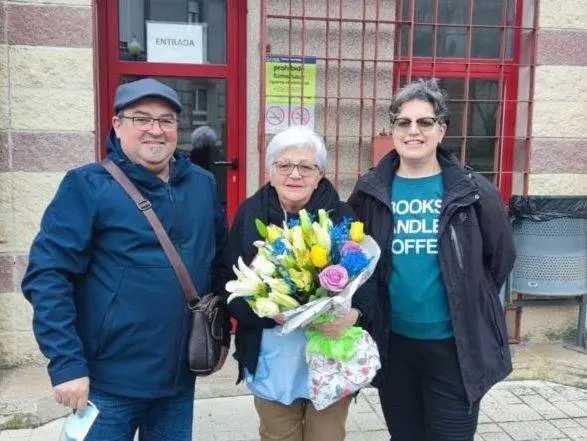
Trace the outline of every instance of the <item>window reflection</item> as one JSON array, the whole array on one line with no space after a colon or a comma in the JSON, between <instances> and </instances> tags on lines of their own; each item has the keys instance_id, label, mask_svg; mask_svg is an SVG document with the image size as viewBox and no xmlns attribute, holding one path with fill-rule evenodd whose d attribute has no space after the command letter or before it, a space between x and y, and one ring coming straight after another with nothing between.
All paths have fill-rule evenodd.
<instances>
[{"instance_id":1,"label":"window reflection","mask_svg":"<svg viewBox=\"0 0 587 441\"><path fill-rule=\"evenodd\" d=\"M177 25L201 25L202 41L197 41L199 51L203 54L202 63L221 64L226 64L226 0L202 0L198 1L186 0L146 0L142 1L128 0L119 0L119 56L121 60L130 61L147 61L148 57L147 27L149 23ZM186 26L182 32L178 28L174 33L177 39L181 39L182 33L191 30ZM168 62L174 62L170 53Z\"/></svg>"}]
</instances>

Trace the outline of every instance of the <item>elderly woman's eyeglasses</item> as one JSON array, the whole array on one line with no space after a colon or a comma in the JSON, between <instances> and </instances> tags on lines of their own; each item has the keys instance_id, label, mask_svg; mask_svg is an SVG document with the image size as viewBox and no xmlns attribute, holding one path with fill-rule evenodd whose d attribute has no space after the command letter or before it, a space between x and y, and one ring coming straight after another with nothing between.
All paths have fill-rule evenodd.
<instances>
[{"instance_id":1,"label":"elderly woman's eyeglasses","mask_svg":"<svg viewBox=\"0 0 587 441\"><path fill-rule=\"evenodd\" d=\"M171 117L155 118L144 116L134 116L134 117L123 115L119 115L119 118L129 119L132 120L133 127L139 130L147 131L153 129L153 124L157 121L161 130L164 131L172 131L178 128L178 120Z\"/></svg>"},{"instance_id":2,"label":"elderly woman's eyeglasses","mask_svg":"<svg viewBox=\"0 0 587 441\"><path fill-rule=\"evenodd\" d=\"M295 168L297 168L299 174L304 177L314 175L319 168L317 164L296 163L284 161L275 161L272 165L279 174L284 176L288 176L292 173Z\"/></svg>"},{"instance_id":3,"label":"elderly woman's eyeglasses","mask_svg":"<svg viewBox=\"0 0 587 441\"><path fill-rule=\"evenodd\" d=\"M424 117L415 120L418 130L422 132L427 132L432 130L437 122L438 122L438 118L432 117ZM392 121L392 129L403 132L408 132L412 125L413 121L408 118L398 118Z\"/></svg>"}]
</instances>

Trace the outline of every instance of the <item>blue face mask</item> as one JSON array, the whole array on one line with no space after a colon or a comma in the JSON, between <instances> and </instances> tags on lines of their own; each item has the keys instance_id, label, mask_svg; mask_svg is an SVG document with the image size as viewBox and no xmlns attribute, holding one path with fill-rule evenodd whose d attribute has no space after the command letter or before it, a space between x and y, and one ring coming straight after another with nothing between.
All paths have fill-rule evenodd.
<instances>
[{"instance_id":1,"label":"blue face mask","mask_svg":"<svg viewBox=\"0 0 587 441\"><path fill-rule=\"evenodd\" d=\"M83 441L86 436L99 413L99 411L93 403L89 401L83 413L73 412L67 419L64 426L64 441Z\"/></svg>"}]
</instances>

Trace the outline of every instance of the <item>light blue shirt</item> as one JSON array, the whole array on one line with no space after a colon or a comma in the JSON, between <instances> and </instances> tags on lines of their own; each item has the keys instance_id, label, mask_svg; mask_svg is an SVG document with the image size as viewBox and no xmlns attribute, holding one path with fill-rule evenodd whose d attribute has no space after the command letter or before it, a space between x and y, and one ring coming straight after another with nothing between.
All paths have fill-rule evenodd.
<instances>
[{"instance_id":1,"label":"light blue shirt","mask_svg":"<svg viewBox=\"0 0 587 441\"><path fill-rule=\"evenodd\" d=\"M288 405L298 398L310 398L308 383L308 369L306 361L306 340L304 331L299 329L280 337L281 325L271 329L263 329L261 347L256 371L253 375L245 368L245 384L254 396Z\"/></svg>"}]
</instances>

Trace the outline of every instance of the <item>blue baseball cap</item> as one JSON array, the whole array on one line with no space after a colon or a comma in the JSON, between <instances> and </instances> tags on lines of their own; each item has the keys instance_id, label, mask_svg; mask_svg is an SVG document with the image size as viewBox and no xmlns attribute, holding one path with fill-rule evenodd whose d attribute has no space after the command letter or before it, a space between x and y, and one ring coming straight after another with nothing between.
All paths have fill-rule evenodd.
<instances>
[{"instance_id":1,"label":"blue baseball cap","mask_svg":"<svg viewBox=\"0 0 587 441\"><path fill-rule=\"evenodd\" d=\"M170 87L162 83L151 78L147 78L123 84L118 87L115 95L114 112L117 113L121 110L129 106L146 97L154 97L163 99L167 102L179 113L182 111L182 105L176 91Z\"/></svg>"}]
</instances>

